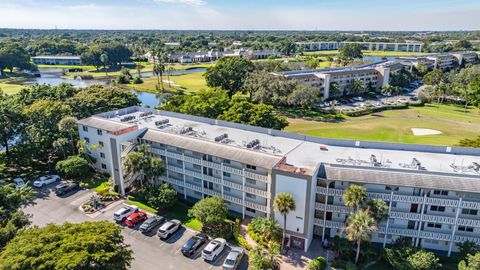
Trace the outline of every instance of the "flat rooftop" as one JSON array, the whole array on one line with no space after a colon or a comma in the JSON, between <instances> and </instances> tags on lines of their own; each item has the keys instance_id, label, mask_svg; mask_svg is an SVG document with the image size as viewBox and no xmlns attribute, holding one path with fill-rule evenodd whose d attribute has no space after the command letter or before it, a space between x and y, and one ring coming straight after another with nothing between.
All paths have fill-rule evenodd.
<instances>
[{"instance_id":1,"label":"flat rooftop","mask_svg":"<svg viewBox=\"0 0 480 270\"><path fill-rule=\"evenodd\" d=\"M138 125L138 129L146 129L155 131L159 134L165 133L192 139L199 142L204 141L228 147L228 150L240 149L244 152L260 153L274 157L286 158L285 165L297 168L307 174L312 174L320 163L338 164L351 166L403 170L423 172L434 172L472 176L480 178L480 149L469 148L423 145L416 145L333 139L320 138L233 123L181 114L138 107L131 107L120 110L101 114L79 121L79 124L86 123L95 126L96 119L104 126L106 121L121 127Z\"/></svg>"}]
</instances>

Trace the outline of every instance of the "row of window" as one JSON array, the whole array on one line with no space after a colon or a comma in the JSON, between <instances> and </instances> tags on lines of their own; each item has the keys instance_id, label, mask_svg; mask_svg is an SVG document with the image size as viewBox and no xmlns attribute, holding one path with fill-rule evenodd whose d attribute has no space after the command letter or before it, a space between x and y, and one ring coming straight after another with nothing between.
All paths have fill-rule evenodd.
<instances>
[{"instance_id":1,"label":"row of window","mask_svg":"<svg viewBox=\"0 0 480 270\"><path fill-rule=\"evenodd\" d=\"M97 129L97 135L101 136L103 135L103 131L101 129ZM89 129L88 126L82 126L82 130L85 132L88 132Z\"/></svg>"}]
</instances>

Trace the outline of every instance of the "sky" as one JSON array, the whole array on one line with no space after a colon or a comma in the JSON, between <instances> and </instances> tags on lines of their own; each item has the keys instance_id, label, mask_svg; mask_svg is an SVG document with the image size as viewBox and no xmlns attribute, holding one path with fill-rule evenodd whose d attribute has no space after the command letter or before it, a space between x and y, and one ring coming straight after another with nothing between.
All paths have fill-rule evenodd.
<instances>
[{"instance_id":1,"label":"sky","mask_svg":"<svg viewBox=\"0 0 480 270\"><path fill-rule=\"evenodd\" d=\"M307 0L96 0L0 0L0 28L81 29L131 29L208 30L420 30L480 30L480 0Z\"/></svg>"}]
</instances>

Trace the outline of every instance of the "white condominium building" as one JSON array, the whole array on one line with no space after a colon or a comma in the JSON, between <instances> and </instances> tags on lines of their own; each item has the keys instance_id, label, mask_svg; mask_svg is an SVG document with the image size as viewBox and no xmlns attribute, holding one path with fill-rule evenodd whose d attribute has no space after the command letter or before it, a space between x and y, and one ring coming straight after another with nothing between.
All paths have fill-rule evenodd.
<instances>
[{"instance_id":1,"label":"white condominium building","mask_svg":"<svg viewBox=\"0 0 480 270\"><path fill-rule=\"evenodd\" d=\"M335 50L337 50L344 46L348 44L357 44L361 45L363 50L391 51L406 52L422 52L423 48L423 43L419 42L405 42L401 43L391 42L337 42L333 41L317 42L309 42L297 42L297 46L298 45L305 51Z\"/></svg>"},{"instance_id":2,"label":"white condominium building","mask_svg":"<svg viewBox=\"0 0 480 270\"><path fill-rule=\"evenodd\" d=\"M43 55L41 56L37 56L31 57L33 63L37 64L50 65L82 65L81 61L80 56L71 56L51 55Z\"/></svg>"},{"instance_id":3,"label":"white condominium building","mask_svg":"<svg viewBox=\"0 0 480 270\"><path fill-rule=\"evenodd\" d=\"M295 79L320 89L324 100L334 97L338 97L346 95L350 95L354 94L354 89L353 85L356 80L363 82L365 86L363 92L355 94L362 94L365 92L374 91L388 84L391 65L395 64L395 70L397 67L396 63L390 62L378 62L357 66L333 68L309 70L304 70L280 72L275 72L271 74L282 76L288 79ZM332 88L333 83L337 85L338 89L334 91Z\"/></svg>"},{"instance_id":4,"label":"white condominium building","mask_svg":"<svg viewBox=\"0 0 480 270\"><path fill-rule=\"evenodd\" d=\"M121 110L103 113L78 121L79 138L100 146L88 153L96 159L98 170L111 174L122 195L138 176L125 173L121 160L140 143L151 144L151 154L162 158L167 168L166 174L156 179L157 183L168 182L186 199L196 200L215 195L223 198L231 210L245 217L274 217L283 227L283 217L274 212L273 201L277 194L285 192L292 194L296 202L296 210L288 214L286 227L290 246L307 250L314 236L326 239L342 234L346 219L351 210L343 204L342 195L350 184L362 185L367 189L369 197L384 200L389 206L389 218L380 224L379 231L373 234L373 241L386 246L400 236L410 237L415 245L449 254L458 250L455 244L470 240L480 245L480 149L383 143L349 140L326 139L180 114L137 107L130 107Z\"/></svg>"}]
</instances>

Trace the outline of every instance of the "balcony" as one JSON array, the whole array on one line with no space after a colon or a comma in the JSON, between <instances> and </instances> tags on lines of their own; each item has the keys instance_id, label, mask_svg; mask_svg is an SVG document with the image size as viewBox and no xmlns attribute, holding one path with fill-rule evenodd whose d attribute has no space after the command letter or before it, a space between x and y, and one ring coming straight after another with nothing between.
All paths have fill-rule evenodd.
<instances>
[{"instance_id":1,"label":"balcony","mask_svg":"<svg viewBox=\"0 0 480 270\"><path fill-rule=\"evenodd\" d=\"M204 160L201 160L203 166L210 168L212 168L217 170L221 170L221 164L216 163Z\"/></svg>"},{"instance_id":2,"label":"balcony","mask_svg":"<svg viewBox=\"0 0 480 270\"><path fill-rule=\"evenodd\" d=\"M244 191L253 194L258 195L265 198L270 198L270 194L268 192L261 190L253 188L246 186L244 186Z\"/></svg>"},{"instance_id":3,"label":"balcony","mask_svg":"<svg viewBox=\"0 0 480 270\"><path fill-rule=\"evenodd\" d=\"M184 156L184 161L187 162L198 165L202 165L202 160L200 159L188 156Z\"/></svg>"},{"instance_id":4,"label":"balcony","mask_svg":"<svg viewBox=\"0 0 480 270\"><path fill-rule=\"evenodd\" d=\"M237 169L229 166L225 166L224 164L223 169L224 171L229 173L233 173L238 175L243 176L243 170Z\"/></svg>"},{"instance_id":5,"label":"balcony","mask_svg":"<svg viewBox=\"0 0 480 270\"><path fill-rule=\"evenodd\" d=\"M219 178L207 175L204 174L203 177L204 180L218 184L222 185L220 184L222 184L222 180Z\"/></svg>"},{"instance_id":6,"label":"balcony","mask_svg":"<svg viewBox=\"0 0 480 270\"><path fill-rule=\"evenodd\" d=\"M268 177L264 175L259 174L251 172L245 171L245 177L249 178L263 182L268 183Z\"/></svg>"},{"instance_id":7,"label":"balcony","mask_svg":"<svg viewBox=\"0 0 480 270\"><path fill-rule=\"evenodd\" d=\"M157 155L165 156L166 155L165 150L154 148L153 149L152 147L151 152Z\"/></svg>"},{"instance_id":8,"label":"balcony","mask_svg":"<svg viewBox=\"0 0 480 270\"><path fill-rule=\"evenodd\" d=\"M164 177L160 177L159 179L168 183L183 187L184 187L184 183L183 181L171 178Z\"/></svg>"},{"instance_id":9,"label":"balcony","mask_svg":"<svg viewBox=\"0 0 480 270\"><path fill-rule=\"evenodd\" d=\"M183 168L181 167L179 167L171 165L167 165L167 169L171 171L183 174L184 172Z\"/></svg>"},{"instance_id":10,"label":"balcony","mask_svg":"<svg viewBox=\"0 0 480 270\"><path fill-rule=\"evenodd\" d=\"M201 179L203 178L203 175L201 173L188 169L186 169L185 172L185 174L196 178Z\"/></svg>"},{"instance_id":11,"label":"balcony","mask_svg":"<svg viewBox=\"0 0 480 270\"><path fill-rule=\"evenodd\" d=\"M240 191L243 191L243 186L239 184L234 183L229 181L225 181L224 180L223 185L227 187L236 189Z\"/></svg>"},{"instance_id":12,"label":"balcony","mask_svg":"<svg viewBox=\"0 0 480 270\"><path fill-rule=\"evenodd\" d=\"M267 207L253 202L247 201L245 201L244 206L247 207L264 212L266 212L267 214L268 210L267 212Z\"/></svg>"},{"instance_id":13,"label":"balcony","mask_svg":"<svg viewBox=\"0 0 480 270\"><path fill-rule=\"evenodd\" d=\"M241 205L243 205L243 200L236 197L231 196L229 195L225 195L224 193L223 198L227 201L231 202Z\"/></svg>"},{"instance_id":14,"label":"balcony","mask_svg":"<svg viewBox=\"0 0 480 270\"><path fill-rule=\"evenodd\" d=\"M185 183L185 187L189 189L194 190L200 192L202 192L202 188L203 187L199 186L189 183Z\"/></svg>"}]
</instances>

